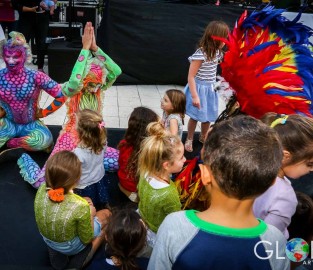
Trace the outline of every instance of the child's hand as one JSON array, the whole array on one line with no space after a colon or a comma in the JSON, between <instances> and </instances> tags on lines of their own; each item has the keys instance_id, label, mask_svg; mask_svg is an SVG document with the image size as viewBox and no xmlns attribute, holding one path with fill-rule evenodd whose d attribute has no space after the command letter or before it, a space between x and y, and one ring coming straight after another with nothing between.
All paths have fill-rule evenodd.
<instances>
[{"instance_id":1,"label":"child's hand","mask_svg":"<svg viewBox=\"0 0 313 270\"><path fill-rule=\"evenodd\" d=\"M91 22L87 22L85 26L84 31L82 38L83 49L90 50L91 44L92 44L93 28Z\"/></svg>"},{"instance_id":2,"label":"child's hand","mask_svg":"<svg viewBox=\"0 0 313 270\"><path fill-rule=\"evenodd\" d=\"M196 108L200 109L200 100L198 96L192 98L192 102L193 106L198 107Z\"/></svg>"}]
</instances>

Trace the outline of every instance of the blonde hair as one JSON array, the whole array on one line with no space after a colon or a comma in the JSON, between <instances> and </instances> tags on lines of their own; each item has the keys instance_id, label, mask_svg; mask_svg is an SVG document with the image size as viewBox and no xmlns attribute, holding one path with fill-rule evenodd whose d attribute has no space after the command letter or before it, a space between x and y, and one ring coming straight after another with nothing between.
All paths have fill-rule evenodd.
<instances>
[{"instance_id":1,"label":"blonde hair","mask_svg":"<svg viewBox=\"0 0 313 270\"><path fill-rule=\"evenodd\" d=\"M65 194L69 192L69 190L73 188L79 180L81 176L81 163L77 156L71 151L64 150L57 153L48 159L46 166L45 172L46 184L47 188L57 189L60 188L64 188L64 192Z\"/></svg>"},{"instance_id":2,"label":"blonde hair","mask_svg":"<svg viewBox=\"0 0 313 270\"><path fill-rule=\"evenodd\" d=\"M203 35L199 42L199 46L207 56L207 60L210 61L214 60L217 54L217 51L221 53L222 49L221 44L222 46L222 41L214 39L214 36L222 38L227 38L229 32L229 28L227 24L225 22L221 21L211 21L207 26Z\"/></svg>"},{"instance_id":3,"label":"blonde hair","mask_svg":"<svg viewBox=\"0 0 313 270\"><path fill-rule=\"evenodd\" d=\"M143 176L146 174L152 174L158 176L164 172L163 163L166 161L173 162L175 155L179 152L178 147L181 143L180 139L177 135L173 135L166 131L161 123L157 122L151 122L147 127L147 131L150 136L144 139L141 146L141 151L139 156L138 165L138 175Z\"/></svg>"},{"instance_id":4,"label":"blonde hair","mask_svg":"<svg viewBox=\"0 0 313 270\"><path fill-rule=\"evenodd\" d=\"M95 154L100 154L103 149L107 143L107 135L102 116L98 113L89 109L85 109L77 113L77 130L79 138L80 144L83 147L87 148L91 148Z\"/></svg>"}]
</instances>

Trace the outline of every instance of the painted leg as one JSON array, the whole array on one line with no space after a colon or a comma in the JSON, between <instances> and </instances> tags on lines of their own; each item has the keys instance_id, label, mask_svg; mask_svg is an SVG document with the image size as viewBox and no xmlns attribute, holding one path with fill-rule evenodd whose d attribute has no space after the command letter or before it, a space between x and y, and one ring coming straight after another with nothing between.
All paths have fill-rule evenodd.
<instances>
[{"instance_id":1,"label":"painted leg","mask_svg":"<svg viewBox=\"0 0 313 270\"><path fill-rule=\"evenodd\" d=\"M45 166L41 169L35 161L27 154L23 154L21 158L18 161L18 165L20 168L20 172L25 181L29 182L33 187L38 188L45 182ZM58 138L53 150L49 158L59 151L66 150L72 151L76 146L78 141L75 133L66 132L61 134Z\"/></svg>"},{"instance_id":2,"label":"painted leg","mask_svg":"<svg viewBox=\"0 0 313 270\"><path fill-rule=\"evenodd\" d=\"M23 154L17 161L17 163L20 169L20 173L25 181L26 181L35 187L37 188L41 185L38 186L35 186L35 184L38 180L39 176L39 174L41 170L38 164L27 154Z\"/></svg>"},{"instance_id":3,"label":"painted leg","mask_svg":"<svg viewBox=\"0 0 313 270\"><path fill-rule=\"evenodd\" d=\"M107 149L104 155L104 161L103 159L105 171L114 172L116 172L119 168L118 160L119 156L119 150L116 149L111 147L107 147Z\"/></svg>"},{"instance_id":4,"label":"painted leg","mask_svg":"<svg viewBox=\"0 0 313 270\"><path fill-rule=\"evenodd\" d=\"M0 147L1 147L10 139L16 136L16 128L14 124L6 118L4 117L5 118L0 118Z\"/></svg>"},{"instance_id":5,"label":"painted leg","mask_svg":"<svg viewBox=\"0 0 313 270\"><path fill-rule=\"evenodd\" d=\"M17 138L14 138L9 140L7 145L11 148L21 147L29 151L38 151L46 149L51 146L52 142L53 144L53 139L52 135L50 131L40 120L33 122L28 124L23 127L19 135L21 137Z\"/></svg>"}]
</instances>

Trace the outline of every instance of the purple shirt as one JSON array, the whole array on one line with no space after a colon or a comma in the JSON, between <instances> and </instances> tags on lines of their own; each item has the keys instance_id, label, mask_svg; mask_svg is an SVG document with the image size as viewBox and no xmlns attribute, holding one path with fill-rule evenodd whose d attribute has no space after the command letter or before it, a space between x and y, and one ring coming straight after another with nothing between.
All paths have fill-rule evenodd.
<instances>
[{"instance_id":1,"label":"purple shirt","mask_svg":"<svg viewBox=\"0 0 313 270\"><path fill-rule=\"evenodd\" d=\"M266 191L255 200L253 207L253 211L256 217L262 219L267 223L273 225L281 231L288 240L289 234L287 228L291 222L291 218L294 214L298 203L295 192L290 182L287 178L283 178L277 177L274 184Z\"/></svg>"}]
</instances>

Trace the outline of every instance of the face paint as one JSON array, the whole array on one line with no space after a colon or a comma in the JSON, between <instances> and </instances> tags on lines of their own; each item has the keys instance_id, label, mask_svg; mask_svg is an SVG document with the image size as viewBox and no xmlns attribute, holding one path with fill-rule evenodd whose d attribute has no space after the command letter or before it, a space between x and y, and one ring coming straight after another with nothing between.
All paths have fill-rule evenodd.
<instances>
[{"instance_id":1,"label":"face paint","mask_svg":"<svg viewBox=\"0 0 313 270\"><path fill-rule=\"evenodd\" d=\"M87 90L90 92L97 92L97 91L101 86L101 84L100 83L96 84L98 83L89 82L87 85Z\"/></svg>"},{"instance_id":2,"label":"face paint","mask_svg":"<svg viewBox=\"0 0 313 270\"><path fill-rule=\"evenodd\" d=\"M7 67L10 72L18 72L22 70L23 69L26 58L25 57L25 53L23 49L17 48L6 48L4 49L3 58L5 63Z\"/></svg>"}]
</instances>

